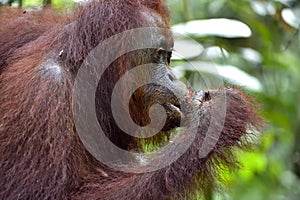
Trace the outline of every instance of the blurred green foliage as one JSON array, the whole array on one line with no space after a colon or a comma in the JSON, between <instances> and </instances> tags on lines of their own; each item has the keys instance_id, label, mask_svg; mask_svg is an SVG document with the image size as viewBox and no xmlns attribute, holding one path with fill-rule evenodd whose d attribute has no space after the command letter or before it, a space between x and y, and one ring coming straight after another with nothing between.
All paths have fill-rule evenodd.
<instances>
[{"instance_id":1,"label":"blurred green foliage","mask_svg":"<svg viewBox=\"0 0 300 200\"><path fill-rule=\"evenodd\" d=\"M236 19L248 25L253 33L249 38L228 38L212 36L201 37L191 36L205 48L216 46L228 51L228 57L213 60L218 64L235 66L259 80L262 86L262 90L248 92L262 103L261 114L267 122L267 127L259 137L258 144L251 152L236 151L242 167L238 172L226 172L223 176L226 181L226 192L211 192L207 199L265 200L270 199L279 200L287 199L296 200L300 198L300 102L300 74L299 57L300 53L299 42L299 26L289 24L287 20L283 18L282 11L288 9L298 16L296 11L300 6L296 1L264 0L257 1L245 0L240 1L222 0L209 1L205 0L167 0L171 13L172 24L182 23L192 20L220 18ZM70 0L53 0L49 1L37 0L17 0L9 3L14 6L21 6L25 8L50 3L54 7L71 7L77 4ZM258 63L245 59L240 50L245 47L254 50L259 53L261 59ZM189 72L184 75L188 80L193 74ZM261 4L260 10L255 8ZM173 65L178 64L174 61Z\"/></svg>"}]
</instances>

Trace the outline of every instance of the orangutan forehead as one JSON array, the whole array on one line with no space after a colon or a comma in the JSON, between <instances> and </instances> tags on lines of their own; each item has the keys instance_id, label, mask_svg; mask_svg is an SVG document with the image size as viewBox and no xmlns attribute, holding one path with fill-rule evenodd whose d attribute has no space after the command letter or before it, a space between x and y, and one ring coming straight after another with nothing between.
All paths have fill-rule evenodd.
<instances>
[{"instance_id":1,"label":"orangutan forehead","mask_svg":"<svg viewBox=\"0 0 300 200\"><path fill-rule=\"evenodd\" d=\"M142 10L141 8L141 13L143 20L146 24L144 25L147 25L151 27L168 28L169 28L169 24L160 14L155 11L151 9L149 9L145 7L144 6Z\"/></svg>"},{"instance_id":2,"label":"orangutan forehead","mask_svg":"<svg viewBox=\"0 0 300 200\"><path fill-rule=\"evenodd\" d=\"M168 51L172 49L174 44L173 37L172 33L169 26L169 22L164 19L166 18L161 17L161 15L155 11L147 8L144 8L141 12L141 16L143 20L144 24L143 25L147 27L156 27L160 29L159 32L160 37L156 39L158 43L158 46L163 48Z\"/></svg>"}]
</instances>

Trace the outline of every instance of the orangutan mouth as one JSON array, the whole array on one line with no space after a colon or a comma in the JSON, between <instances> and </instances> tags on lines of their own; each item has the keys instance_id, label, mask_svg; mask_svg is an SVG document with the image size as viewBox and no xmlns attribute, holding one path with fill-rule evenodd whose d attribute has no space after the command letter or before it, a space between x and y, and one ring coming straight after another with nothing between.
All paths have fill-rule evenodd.
<instances>
[{"instance_id":1,"label":"orangutan mouth","mask_svg":"<svg viewBox=\"0 0 300 200\"><path fill-rule=\"evenodd\" d=\"M196 107L202 107L203 103L212 100L212 98L210 93L211 92L202 90L198 92L192 92L189 97L188 96L186 100L189 102L194 102ZM185 112L183 107L179 101L169 102L165 103L165 105L172 114L173 118L178 118L178 120L182 119L184 116L184 114Z\"/></svg>"},{"instance_id":2,"label":"orangutan mouth","mask_svg":"<svg viewBox=\"0 0 300 200\"><path fill-rule=\"evenodd\" d=\"M195 93L195 95L194 99L199 101L201 105L203 102L209 101L211 100L211 96L209 91L206 91L202 90L200 91Z\"/></svg>"}]
</instances>

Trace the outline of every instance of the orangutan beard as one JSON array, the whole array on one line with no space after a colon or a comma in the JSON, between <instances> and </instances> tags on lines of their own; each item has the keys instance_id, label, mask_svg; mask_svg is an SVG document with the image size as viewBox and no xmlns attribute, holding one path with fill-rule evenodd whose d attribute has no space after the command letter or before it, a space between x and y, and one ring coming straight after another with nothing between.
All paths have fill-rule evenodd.
<instances>
[{"instance_id":1,"label":"orangutan beard","mask_svg":"<svg viewBox=\"0 0 300 200\"><path fill-rule=\"evenodd\" d=\"M106 183L99 188L96 184L93 190L89 184L89 192L76 197L79 199L85 198L100 197L104 199L137 199L141 200L152 199L170 199L166 197L172 196L172 199L179 199L186 198L188 194L195 194L192 190L205 193L211 189L217 187L217 181L219 178L220 170L227 166L230 170L238 166L233 147L243 148L249 144L249 137L263 126L262 120L257 114L254 100L249 97L237 89L228 88L206 91L195 92L190 91L180 108L186 112L185 118L190 123L198 117L197 127L188 127L179 131L179 133L173 137L171 142L179 144L193 139L187 151L174 162L168 166L153 172L137 174L121 174L112 181ZM158 158L161 156L162 160L165 155L161 154L160 155L154 154L153 164L157 165ZM196 130L195 136L189 132ZM137 166L137 171L141 170L141 166ZM152 163L151 158L147 162Z\"/></svg>"}]
</instances>

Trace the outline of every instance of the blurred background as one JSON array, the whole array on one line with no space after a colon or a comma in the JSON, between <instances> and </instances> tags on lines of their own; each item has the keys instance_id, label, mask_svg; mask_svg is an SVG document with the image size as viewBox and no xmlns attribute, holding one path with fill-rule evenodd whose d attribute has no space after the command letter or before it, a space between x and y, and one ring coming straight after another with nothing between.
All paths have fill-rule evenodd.
<instances>
[{"instance_id":1,"label":"blurred background","mask_svg":"<svg viewBox=\"0 0 300 200\"><path fill-rule=\"evenodd\" d=\"M225 84L237 85L245 90L261 102L261 114L267 122L267 126L259 136L258 145L250 152L236 151L242 168L234 173L229 170L222 171L225 185L225 189L220 192L212 191L206 196L198 199L229 200L267 200L300 199L300 68L299 64L300 58L300 36L299 32L300 24L300 2L292 0L243 0L239 1L227 0L167 0L170 9L172 28L176 32L187 36L177 35L172 63L176 76L189 82L191 86L198 90L207 88L204 76L213 78L220 75ZM50 6L57 9L64 8L69 9L84 1L78 2L70 0L0 0L0 5L8 5L25 9L41 9L45 6ZM185 59L175 52L184 53ZM208 70L212 68L217 70Z\"/></svg>"}]
</instances>

